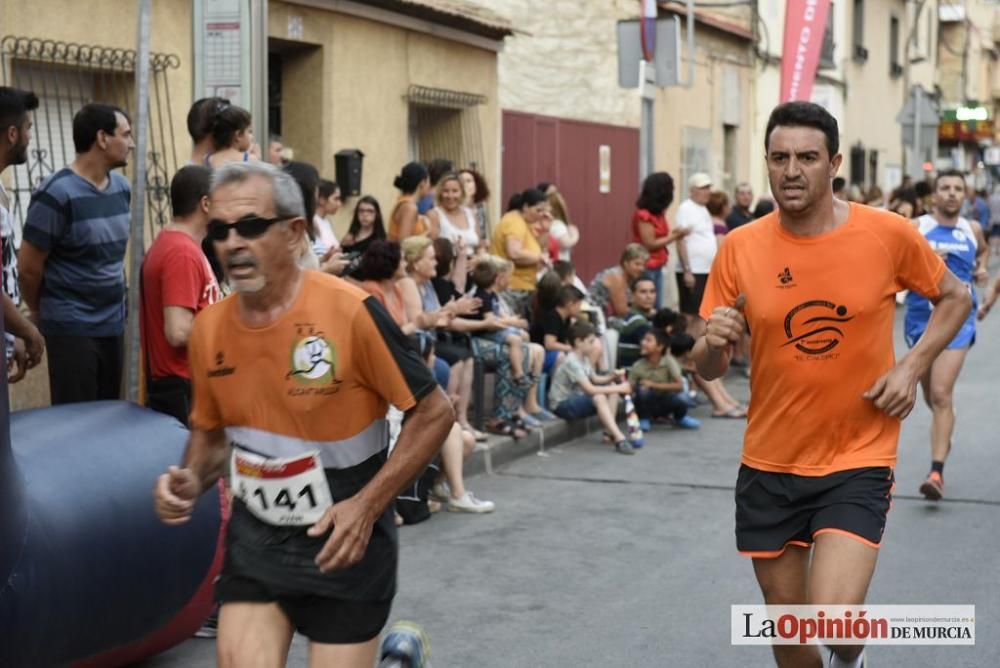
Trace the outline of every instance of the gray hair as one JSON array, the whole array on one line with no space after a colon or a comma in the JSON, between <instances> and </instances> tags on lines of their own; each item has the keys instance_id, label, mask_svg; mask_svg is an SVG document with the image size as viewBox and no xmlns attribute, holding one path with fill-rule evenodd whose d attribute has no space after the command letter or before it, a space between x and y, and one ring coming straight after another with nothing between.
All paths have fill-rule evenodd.
<instances>
[{"instance_id":1,"label":"gray hair","mask_svg":"<svg viewBox=\"0 0 1000 668\"><path fill-rule=\"evenodd\" d=\"M744 181L737 184L735 188L735 192L739 193L738 192L742 190L750 190L752 193L752 185L748 182Z\"/></svg>"},{"instance_id":2,"label":"gray hair","mask_svg":"<svg viewBox=\"0 0 1000 668\"><path fill-rule=\"evenodd\" d=\"M243 183L253 177L259 177L268 181L272 189L273 202L276 216L283 218L305 217L305 210L302 192L298 184L288 173L269 163L261 161L228 162L214 169L211 184L211 192L225 185Z\"/></svg>"}]
</instances>

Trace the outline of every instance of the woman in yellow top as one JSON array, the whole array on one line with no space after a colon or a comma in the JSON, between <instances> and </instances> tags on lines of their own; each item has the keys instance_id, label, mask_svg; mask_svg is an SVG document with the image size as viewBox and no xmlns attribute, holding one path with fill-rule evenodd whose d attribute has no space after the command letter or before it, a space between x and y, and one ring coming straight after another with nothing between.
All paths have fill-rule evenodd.
<instances>
[{"instance_id":1,"label":"woman in yellow top","mask_svg":"<svg viewBox=\"0 0 1000 668\"><path fill-rule=\"evenodd\" d=\"M390 215L388 237L389 241L399 241L415 235L426 235L434 239L437 235L437 230L432 230L428 219L424 216L419 214L416 202L430 191L430 183L427 168L419 162L410 162L402 168L400 175L396 176L394 180L394 185L401 193Z\"/></svg>"},{"instance_id":2,"label":"woman in yellow top","mask_svg":"<svg viewBox=\"0 0 1000 668\"><path fill-rule=\"evenodd\" d=\"M549 264L548 254L543 251L540 242L546 235L551 221L550 205L544 193L536 189L529 189L513 196L509 201L507 213L502 217L493 234L490 253L513 262L514 269L509 288L502 296L514 313L521 317L529 318L530 302L536 288L536 277L539 269Z\"/></svg>"}]
</instances>

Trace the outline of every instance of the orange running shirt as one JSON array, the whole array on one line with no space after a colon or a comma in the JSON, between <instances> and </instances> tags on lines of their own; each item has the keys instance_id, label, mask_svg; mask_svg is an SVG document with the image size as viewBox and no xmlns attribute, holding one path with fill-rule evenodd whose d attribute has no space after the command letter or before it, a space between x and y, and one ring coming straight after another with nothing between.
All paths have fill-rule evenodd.
<instances>
[{"instance_id":1,"label":"orange running shirt","mask_svg":"<svg viewBox=\"0 0 1000 668\"><path fill-rule=\"evenodd\" d=\"M193 389L192 428L207 430L223 429L232 446L269 458L287 458L318 450L334 502L352 497L374 477L385 462L388 443L387 402L406 412L436 387L430 372L374 297L338 278L319 272L305 270L300 291L292 307L272 325L250 329L238 319L238 296L229 297L197 315L189 347ZM388 601L395 591L397 548L391 507L376 522L364 558L352 567L321 574L312 561L327 539L309 537L304 526L275 526L256 519L238 497L227 532L227 554L222 576L250 577L274 591L357 600Z\"/></svg>"},{"instance_id":2,"label":"orange running shirt","mask_svg":"<svg viewBox=\"0 0 1000 668\"><path fill-rule=\"evenodd\" d=\"M906 288L935 299L946 266L912 225L896 214L852 203L847 221L837 229L816 237L797 237L782 229L777 212L729 232L712 267L699 313L706 321L715 307L732 305L740 293L746 294L745 313L751 335L751 401L742 459L747 466L767 471L818 476L852 468L894 466L901 421L878 410L861 395L894 364L893 331L896 292Z\"/></svg>"}]
</instances>

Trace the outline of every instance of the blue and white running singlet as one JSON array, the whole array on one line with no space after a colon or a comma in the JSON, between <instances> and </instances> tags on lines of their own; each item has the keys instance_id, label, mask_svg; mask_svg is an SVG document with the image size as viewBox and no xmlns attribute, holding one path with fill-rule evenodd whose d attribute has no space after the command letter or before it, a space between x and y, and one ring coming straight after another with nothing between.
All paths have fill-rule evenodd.
<instances>
[{"instance_id":1,"label":"blue and white running singlet","mask_svg":"<svg viewBox=\"0 0 1000 668\"><path fill-rule=\"evenodd\" d=\"M960 217L955 226L940 225L933 215L925 214L918 219L918 229L935 251L947 251L945 262L949 270L971 289L973 300L973 307L967 319L947 348L954 349L971 346L975 340L975 328L977 304L976 292L973 287L973 276L978 246L976 237L968 220ZM912 348L925 330L934 304L922 296L912 291L907 294L904 331L907 344Z\"/></svg>"}]
</instances>

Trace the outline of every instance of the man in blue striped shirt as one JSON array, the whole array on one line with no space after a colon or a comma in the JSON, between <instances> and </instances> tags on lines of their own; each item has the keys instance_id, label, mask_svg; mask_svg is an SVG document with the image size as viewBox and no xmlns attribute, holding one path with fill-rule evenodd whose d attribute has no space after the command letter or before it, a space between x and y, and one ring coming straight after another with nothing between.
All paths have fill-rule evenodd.
<instances>
[{"instance_id":1,"label":"man in blue striped shirt","mask_svg":"<svg viewBox=\"0 0 1000 668\"><path fill-rule=\"evenodd\" d=\"M87 104L76 113L73 122L73 138L77 156L71 164L48 177L33 194L27 213L19 259L21 293L46 340L52 404L119 398L123 361L123 335L126 317L124 259L129 235L130 187L124 176L111 170L126 166L129 153L134 147L129 120L124 111L111 105Z\"/></svg>"}]
</instances>

